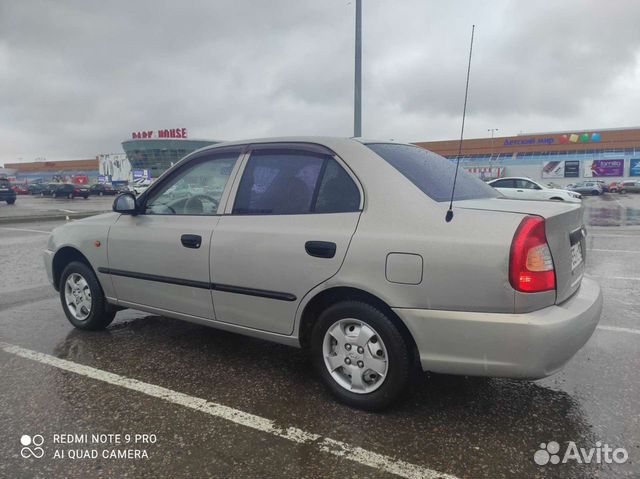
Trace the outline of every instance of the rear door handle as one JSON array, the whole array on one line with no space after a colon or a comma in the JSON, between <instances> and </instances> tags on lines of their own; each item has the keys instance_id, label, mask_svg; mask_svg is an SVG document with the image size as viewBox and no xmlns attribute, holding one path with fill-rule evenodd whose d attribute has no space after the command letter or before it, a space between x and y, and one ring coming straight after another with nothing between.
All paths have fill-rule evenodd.
<instances>
[{"instance_id":1,"label":"rear door handle","mask_svg":"<svg viewBox=\"0 0 640 479\"><path fill-rule=\"evenodd\" d=\"M199 248L202 242L202 239L200 235L186 234L181 236L181 242L184 247L195 249Z\"/></svg>"},{"instance_id":2,"label":"rear door handle","mask_svg":"<svg viewBox=\"0 0 640 479\"><path fill-rule=\"evenodd\" d=\"M321 258L334 258L336 251L336 244L332 242L318 241L307 241L305 244L305 249L307 253L311 256Z\"/></svg>"}]
</instances>

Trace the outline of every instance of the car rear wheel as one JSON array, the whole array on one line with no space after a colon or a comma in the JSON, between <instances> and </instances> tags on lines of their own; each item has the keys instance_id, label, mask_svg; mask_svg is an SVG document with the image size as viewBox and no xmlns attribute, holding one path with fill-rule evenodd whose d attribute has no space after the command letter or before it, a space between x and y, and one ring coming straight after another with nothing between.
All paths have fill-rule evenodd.
<instances>
[{"instance_id":1,"label":"car rear wheel","mask_svg":"<svg viewBox=\"0 0 640 479\"><path fill-rule=\"evenodd\" d=\"M598 196L599 195L599 191L598 190L594 190L590 193L594 196Z\"/></svg>"},{"instance_id":2,"label":"car rear wheel","mask_svg":"<svg viewBox=\"0 0 640 479\"><path fill-rule=\"evenodd\" d=\"M410 368L410 360L409 349L402 335L387 313L369 304L357 301L345 301L330 306L319 317L311 333L311 353L314 364L326 386L341 401L353 407L368 410L380 410L390 405L403 391L408 384Z\"/></svg>"},{"instance_id":3,"label":"car rear wheel","mask_svg":"<svg viewBox=\"0 0 640 479\"><path fill-rule=\"evenodd\" d=\"M82 262L71 262L66 267L61 276L59 286L60 297L65 314L73 326L79 329L90 330L98 330L106 328L114 319L115 312L108 310L108 306L101 287L94 273L89 266Z\"/></svg>"}]
</instances>

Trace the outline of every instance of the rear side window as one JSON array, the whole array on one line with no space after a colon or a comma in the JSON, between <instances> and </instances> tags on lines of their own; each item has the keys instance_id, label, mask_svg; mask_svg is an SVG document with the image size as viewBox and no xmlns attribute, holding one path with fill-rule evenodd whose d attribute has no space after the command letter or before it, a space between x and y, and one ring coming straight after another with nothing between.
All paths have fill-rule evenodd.
<instances>
[{"instance_id":1,"label":"rear side window","mask_svg":"<svg viewBox=\"0 0 640 479\"><path fill-rule=\"evenodd\" d=\"M420 147L408 145L384 143L373 143L366 145L401 173L424 193L435 201L443 202L450 200L456 165L443 157ZM499 192L479 179L467 173L461 168L459 168L454 200L461 200L481 198L492 198L502 196Z\"/></svg>"},{"instance_id":2,"label":"rear side window","mask_svg":"<svg viewBox=\"0 0 640 479\"><path fill-rule=\"evenodd\" d=\"M234 205L233 214L244 215L271 215L321 213L332 213L358 211L360 200L359 191L353 181L340 165L331 156L299 150L270 150L254 151L249 159L241 180Z\"/></svg>"},{"instance_id":3,"label":"rear side window","mask_svg":"<svg viewBox=\"0 0 640 479\"><path fill-rule=\"evenodd\" d=\"M337 213L358 211L360 203L360 193L355 183L339 163L330 157L327 162L322 179L319 186L317 198L314 210L315 213Z\"/></svg>"},{"instance_id":4,"label":"rear side window","mask_svg":"<svg viewBox=\"0 0 640 479\"><path fill-rule=\"evenodd\" d=\"M499 180L491 183L491 186L497 188L513 188L515 187L514 182L512 179L505 179L503 180Z\"/></svg>"}]
</instances>

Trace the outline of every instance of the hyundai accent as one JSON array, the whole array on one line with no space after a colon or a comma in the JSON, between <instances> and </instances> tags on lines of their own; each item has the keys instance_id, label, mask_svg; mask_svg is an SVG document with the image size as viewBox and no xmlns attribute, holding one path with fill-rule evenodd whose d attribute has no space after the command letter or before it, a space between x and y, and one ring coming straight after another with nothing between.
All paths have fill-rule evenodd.
<instances>
[{"instance_id":1,"label":"hyundai accent","mask_svg":"<svg viewBox=\"0 0 640 479\"><path fill-rule=\"evenodd\" d=\"M401 395L414 367L439 373L533 379L556 373L591 337L601 314L602 298L598 283L584 277L586 254L582 206L578 203L509 200L484 182L460 171L455 189L452 221L445 221L456 166L440 156L414 145L353 139L312 137L264 139L218 144L193 152L167 171L138 198L127 192L114 199L113 212L69 223L54 229L44 255L48 277L59 293L65 315L74 327L90 331L108 327L118 310L131 308L307 349L322 381L335 396L351 406L372 410L385 408Z\"/></svg>"}]
</instances>

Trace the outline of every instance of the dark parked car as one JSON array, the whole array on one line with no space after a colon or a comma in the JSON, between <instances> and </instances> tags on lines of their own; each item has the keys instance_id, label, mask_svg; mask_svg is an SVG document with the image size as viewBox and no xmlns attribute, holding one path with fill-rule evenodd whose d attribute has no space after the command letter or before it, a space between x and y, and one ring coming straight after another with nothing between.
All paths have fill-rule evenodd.
<instances>
[{"instance_id":1,"label":"dark parked car","mask_svg":"<svg viewBox=\"0 0 640 479\"><path fill-rule=\"evenodd\" d=\"M76 197L82 197L86 200L90 194L89 189L83 186L71 184L50 184L45 186L40 196L51 196L55 198L65 198L72 199Z\"/></svg>"},{"instance_id":2,"label":"dark parked car","mask_svg":"<svg viewBox=\"0 0 640 479\"><path fill-rule=\"evenodd\" d=\"M41 183L32 183L34 184L29 184L27 187L29 194L34 195L40 195L45 185Z\"/></svg>"},{"instance_id":3,"label":"dark parked car","mask_svg":"<svg viewBox=\"0 0 640 479\"><path fill-rule=\"evenodd\" d=\"M90 194L99 196L110 195L115 195L119 192L111 186L113 185L103 184L93 184L89 189Z\"/></svg>"},{"instance_id":4,"label":"dark parked car","mask_svg":"<svg viewBox=\"0 0 640 479\"><path fill-rule=\"evenodd\" d=\"M0 201L6 201L6 203L10 205L15 203L16 199L16 192L12 189L11 184L6 178L0 178Z\"/></svg>"}]
</instances>

